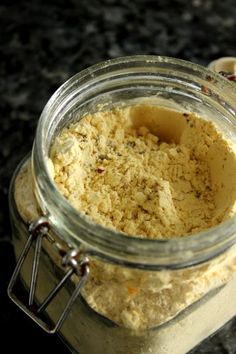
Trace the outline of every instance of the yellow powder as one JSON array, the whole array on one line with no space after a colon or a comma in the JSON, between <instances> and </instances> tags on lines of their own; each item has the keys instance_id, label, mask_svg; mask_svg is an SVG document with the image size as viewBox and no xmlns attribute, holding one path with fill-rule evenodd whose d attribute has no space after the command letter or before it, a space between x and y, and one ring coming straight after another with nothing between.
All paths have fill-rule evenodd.
<instances>
[{"instance_id":1,"label":"yellow powder","mask_svg":"<svg viewBox=\"0 0 236 354\"><path fill-rule=\"evenodd\" d=\"M106 227L118 230L129 235L159 239L185 235L206 229L220 222L225 217L226 209L217 212L216 197L219 187L217 183L213 184L210 168L209 155L213 145L220 146L222 152L230 153L230 148L211 122L202 119L192 114L181 113L154 106L142 105L136 105L87 115L80 121L72 124L63 130L56 139L51 153L51 157L54 167L54 180L64 195L76 209L87 215L94 221Z\"/></svg>"}]
</instances>

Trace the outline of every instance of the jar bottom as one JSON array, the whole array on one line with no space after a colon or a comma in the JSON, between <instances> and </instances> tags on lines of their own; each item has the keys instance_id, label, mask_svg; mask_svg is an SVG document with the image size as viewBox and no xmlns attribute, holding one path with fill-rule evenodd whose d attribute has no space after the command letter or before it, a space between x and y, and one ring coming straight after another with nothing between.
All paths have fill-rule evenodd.
<instances>
[{"instance_id":1,"label":"jar bottom","mask_svg":"<svg viewBox=\"0 0 236 354\"><path fill-rule=\"evenodd\" d=\"M203 307L199 304L195 304L171 321L163 325L158 328L152 329L143 334L137 335L124 328L109 325L108 321L102 321L101 317L86 305L80 295L60 331L60 337L65 345L72 353L87 354L164 354L183 354L191 350L191 354L198 353L199 343L207 337L212 335L225 327L234 313L228 313L222 318L218 312L215 318L221 318L221 323L213 320L208 323L207 310L203 311L202 315L198 317L197 312L192 308L199 306L203 308L208 299L201 299ZM40 304L50 290L58 281L55 270L48 255L43 252L41 259L41 264L38 281L38 285L36 296ZM61 312L63 306L69 297L72 290L72 284L68 284L68 287L62 289L60 296L49 310L48 315L54 322ZM231 284L235 286L236 280L234 279L213 294L209 301L215 302L214 308L210 302L208 306L214 310L214 315L218 311L216 298L220 296L226 299L232 294ZM182 342L192 334L192 330L188 316L196 325L196 318L199 327L192 339L192 345L185 345L177 351L174 351L182 334ZM33 251L23 268L22 276L24 285L28 288L30 277L30 265L32 261ZM16 258L19 256L19 251L24 243L17 238L15 241ZM174 325L177 334L175 339L171 333L171 329ZM206 325L202 323L204 312ZM191 316L191 312L195 312L195 316ZM218 309L224 314L224 309ZM188 322L188 327L186 328L185 322ZM168 337L172 344L168 343Z\"/></svg>"}]
</instances>

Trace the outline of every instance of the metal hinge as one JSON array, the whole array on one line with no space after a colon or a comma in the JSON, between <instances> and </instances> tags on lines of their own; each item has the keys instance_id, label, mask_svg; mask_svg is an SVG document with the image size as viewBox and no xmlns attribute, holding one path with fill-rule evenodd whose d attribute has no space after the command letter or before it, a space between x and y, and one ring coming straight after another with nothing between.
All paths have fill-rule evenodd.
<instances>
[{"instance_id":1,"label":"metal hinge","mask_svg":"<svg viewBox=\"0 0 236 354\"><path fill-rule=\"evenodd\" d=\"M29 231L30 235L20 256L8 287L8 294L12 301L43 329L49 333L54 333L59 330L65 320L81 290L87 280L89 273L89 261L87 257L83 255L78 260L79 254L77 250L73 249L69 250L62 258L62 265L69 269L63 278L53 290L48 295L41 305L35 305L35 295L40 256L43 238L48 234L50 227L49 220L45 217L41 217L34 222L30 224ZM71 277L73 273L77 274L80 278L79 282L76 286L70 298L56 323L53 326L42 319L42 313L52 301L63 286L67 279ZM25 303L16 296L13 291L20 273L23 264L28 254L30 249L35 241L35 247L29 291L28 303Z\"/></svg>"}]
</instances>

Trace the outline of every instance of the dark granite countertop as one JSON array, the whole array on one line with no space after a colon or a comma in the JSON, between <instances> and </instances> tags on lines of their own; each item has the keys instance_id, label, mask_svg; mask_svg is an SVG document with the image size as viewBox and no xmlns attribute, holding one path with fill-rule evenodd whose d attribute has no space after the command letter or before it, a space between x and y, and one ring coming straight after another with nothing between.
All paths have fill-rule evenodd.
<instances>
[{"instance_id":1,"label":"dark granite countertop","mask_svg":"<svg viewBox=\"0 0 236 354\"><path fill-rule=\"evenodd\" d=\"M53 350L58 353L67 353L68 351L57 337L46 334L20 312L7 298L6 287L14 266L14 259L8 213L8 204L7 195L10 178L17 164L31 148L39 115L50 96L65 80L85 67L105 59L134 54L152 54L172 56L181 58L205 65L212 60L222 56L236 56L236 0L138 0L134 1L120 0L85 0L21 1L1 0L0 5L0 53L0 72L1 76L0 87L1 126L0 131L0 303L0 335L2 348L7 345L6 352L41 353L45 350ZM204 343L193 353L236 354L236 324L235 322ZM11 337L10 341L6 338L7 334Z\"/></svg>"}]
</instances>

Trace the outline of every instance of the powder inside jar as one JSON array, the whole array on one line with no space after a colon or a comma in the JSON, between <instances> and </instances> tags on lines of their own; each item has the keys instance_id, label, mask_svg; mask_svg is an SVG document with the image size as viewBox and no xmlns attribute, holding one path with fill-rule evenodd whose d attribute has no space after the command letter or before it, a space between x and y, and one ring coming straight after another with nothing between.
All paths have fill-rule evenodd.
<instances>
[{"instance_id":1,"label":"powder inside jar","mask_svg":"<svg viewBox=\"0 0 236 354\"><path fill-rule=\"evenodd\" d=\"M54 180L62 193L75 208L95 222L112 229L118 230L129 235L157 239L165 239L187 235L206 229L219 223L233 214L236 194L233 180L236 175L235 155L232 148L219 132L212 122L203 119L192 113L179 112L161 107L142 104L117 108L86 115L80 120L63 129L56 138L51 150L52 170Z\"/></svg>"}]
</instances>

